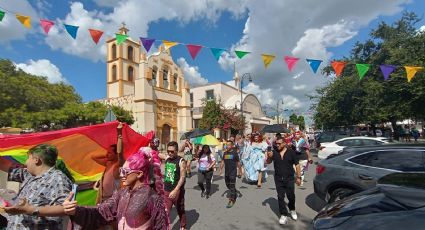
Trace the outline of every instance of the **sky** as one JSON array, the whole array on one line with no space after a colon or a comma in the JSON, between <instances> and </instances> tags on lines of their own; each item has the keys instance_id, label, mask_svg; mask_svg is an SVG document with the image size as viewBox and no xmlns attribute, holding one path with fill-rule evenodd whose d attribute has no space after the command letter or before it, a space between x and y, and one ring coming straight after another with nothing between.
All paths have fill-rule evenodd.
<instances>
[{"instance_id":1,"label":"sky","mask_svg":"<svg viewBox=\"0 0 425 230\"><path fill-rule=\"evenodd\" d=\"M145 37L226 49L218 62L208 48L203 48L193 61L184 45L179 45L171 48L173 59L182 69L191 87L213 82L228 82L232 80L234 65L239 75L250 73L253 78L251 84L245 81L244 90L257 96L263 105L274 105L279 101L283 101L281 108L295 111L299 114L308 115L311 102L307 96L314 93L315 89L331 82L333 77L321 75L320 69L331 61L348 55L354 43L367 39L371 29L376 27L382 21L391 23L400 18L403 11L415 12L424 18L425 12L425 3L420 0L293 0L178 0L83 0L79 1L15 0L0 0L0 9L7 12L0 24L0 57L13 61L17 67L29 73L47 77L51 83L64 82L73 86L85 102L106 97L106 54L105 41L114 36L123 21L126 24L131 38L136 41L140 37ZM15 17L15 13L31 16L31 29L24 28ZM47 36L39 24L39 19L48 19L56 22ZM305 60L307 58L324 60L316 74L314 74ZM103 30L104 34L97 45L92 40L88 32L89 28ZM294 56L301 59L290 72L283 60L284 56ZM77 38L73 39L65 30L63 24L67 24L79 26ZM261 57L263 53L276 55L275 59L266 70ZM252 52L239 60L235 55L234 49ZM418 29L425 25L425 20L418 22ZM155 52L161 43L156 42L152 51Z\"/></svg>"}]
</instances>

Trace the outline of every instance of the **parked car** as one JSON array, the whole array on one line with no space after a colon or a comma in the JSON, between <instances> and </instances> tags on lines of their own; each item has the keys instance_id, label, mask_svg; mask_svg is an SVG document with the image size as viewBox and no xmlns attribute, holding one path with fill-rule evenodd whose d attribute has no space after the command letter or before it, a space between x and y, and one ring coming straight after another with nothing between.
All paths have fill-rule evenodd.
<instances>
[{"instance_id":1,"label":"parked car","mask_svg":"<svg viewBox=\"0 0 425 230\"><path fill-rule=\"evenodd\" d=\"M383 145L347 148L343 150L341 154L336 155L336 156L319 162L316 168L316 175L313 182L316 195L325 201L331 203L354 193L362 191L376 186L378 179L391 173L398 172L425 172L425 144L416 145L400 144L390 144L388 145Z\"/></svg>"},{"instance_id":2,"label":"parked car","mask_svg":"<svg viewBox=\"0 0 425 230\"><path fill-rule=\"evenodd\" d=\"M322 143L320 147L319 146L318 157L320 159L325 159L329 156L333 154L338 154L338 152L342 150L346 147L364 146L373 145L379 145L386 144L390 143L390 140L386 138L378 137L367 137L360 136L356 137L351 137L343 138L339 140L332 142Z\"/></svg>"},{"instance_id":3,"label":"parked car","mask_svg":"<svg viewBox=\"0 0 425 230\"><path fill-rule=\"evenodd\" d=\"M395 173L383 177L379 182L380 184L373 188L326 206L322 209L314 219L312 228L317 230L324 229L331 229L335 230L344 229L356 230L371 229L375 230L398 229L425 229L425 174L421 173Z\"/></svg>"},{"instance_id":4,"label":"parked car","mask_svg":"<svg viewBox=\"0 0 425 230\"><path fill-rule=\"evenodd\" d=\"M348 133L344 131L323 131L316 136L316 148L319 148L322 142L323 143L328 142L332 142L350 136L349 133Z\"/></svg>"}]
</instances>

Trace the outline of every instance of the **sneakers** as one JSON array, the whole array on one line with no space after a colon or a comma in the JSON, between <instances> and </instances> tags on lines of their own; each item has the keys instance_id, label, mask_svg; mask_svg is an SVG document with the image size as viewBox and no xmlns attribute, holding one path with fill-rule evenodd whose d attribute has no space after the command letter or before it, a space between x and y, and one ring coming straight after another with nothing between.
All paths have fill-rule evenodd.
<instances>
[{"instance_id":1,"label":"sneakers","mask_svg":"<svg viewBox=\"0 0 425 230\"><path fill-rule=\"evenodd\" d=\"M205 191L203 190L202 190L201 195L202 199L205 195Z\"/></svg>"},{"instance_id":2,"label":"sneakers","mask_svg":"<svg viewBox=\"0 0 425 230\"><path fill-rule=\"evenodd\" d=\"M291 210L290 213L291 217L293 220L297 220L297 214L295 210Z\"/></svg>"},{"instance_id":3,"label":"sneakers","mask_svg":"<svg viewBox=\"0 0 425 230\"><path fill-rule=\"evenodd\" d=\"M206 199L209 199L210 198L210 194L207 193L206 195Z\"/></svg>"},{"instance_id":4,"label":"sneakers","mask_svg":"<svg viewBox=\"0 0 425 230\"><path fill-rule=\"evenodd\" d=\"M230 208L234 206L233 205L235 204L235 201L229 200L228 204L227 204L226 208Z\"/></svg>"},{"instance_id":5,"label":"sneakers","mask_svg":"<svg viewBox=\"0 0 425 230\"><path fill-rule=\"evenodd\" d=\"M287 224L288 220L287 221L287 216L283 215L282 214L279 220L279 224L283 225Z\"/></svg>"}]
</instances>

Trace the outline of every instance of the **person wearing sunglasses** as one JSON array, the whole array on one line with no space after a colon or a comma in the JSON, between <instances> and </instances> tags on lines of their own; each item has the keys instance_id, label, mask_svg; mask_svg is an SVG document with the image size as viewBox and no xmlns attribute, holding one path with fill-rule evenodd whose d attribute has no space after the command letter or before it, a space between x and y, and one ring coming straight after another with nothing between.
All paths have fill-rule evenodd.
<instances>
[{"instance_id":1,"label":"person wearing sunglasses","mask_svg":"<svg viewBox=\"0 0 425 230\"><path fill-rule=\"evenodd\" d=\"M299 186L301 183L301 171L297 156L294 150L288 147L287 144L282 137L278 137L275 142L276 146L275 150L268 149L267 154L267 163L269 164L273 162L275 171L274 178L278 199L279 211L281 215L279 223L283 225L287 223L287 217L290 216L295 220L297 220L297 214L295 210L295 183ZM288 211L285 202L285 194L288 199L288 206L290 213ZM296 179L293 177L296 172ZM294 164L296 169L294 172Z\"/></svg>"},{"instance_id":2,"label":"person wearing sunglasses","mask_svg":"<svg viewBox=\"0 0 425 230\"><path fill-rule=\"evenodd\" d=\"M172 141L167 144L167 152L168 156L165 162L164 184L165 194L166 209L169 215L173 204L176 208L177 212L179 216L180 223L180 227L182 230L186 229L186 221L185 204L184 206L185 198L185 191L184 187L186 174L186 161L182 157L178 156L178 142Z\"/></svg>"},{"instance_id":3,"label":"person wearing sunglasses","mask_svg":"<svg viewBox=\"0 0 425 230\"><path fill-rule=\"evenodd\" d=\"M156 152L148 148L141 148L140 150L129 157L121 168L119 168L119 173L124 187L117 190L113 193L112 197L106 200L94 207L78 206L76 201L72 199L74 194L71 192L65 200L60 209L50 209L48 213L39 213L43 216L63 216L68 215L72 223L72 229L97 229L117 221L118 225L113 226L121 230L127 229L162 230L169 228L169 219L165 208L163 184L161 179L155 179L156 187L152 188L149 183L149 169L152 165L158 170L154 170L155 176L161 178L160 168L160 161ZM24 200L17 208L24 213L29 213L35 208Z\"/></svg>"}]
</instances>

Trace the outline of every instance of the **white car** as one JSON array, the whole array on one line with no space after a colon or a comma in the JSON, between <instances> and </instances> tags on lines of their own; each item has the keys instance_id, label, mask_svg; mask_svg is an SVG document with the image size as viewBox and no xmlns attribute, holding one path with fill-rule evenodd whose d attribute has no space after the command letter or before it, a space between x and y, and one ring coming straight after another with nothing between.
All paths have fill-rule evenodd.
<instances>
[{"instance_id":1,"label":"white car","mask_svg":"<svg viewBox=\"0 0 425 230\"><path fill-rule=\"evenodd\" d=\"M367 137L360 136L356 137L353 137L343 138L333 142L321 143L320 148L319 146L318 157L320 159L325 159L329 156L333 154L338 154L338 152L342 150L346 147L362 146L373 145L378 145L387 144L391 141L387 138L383 137Z\"/></svg>"}]
</instances>

